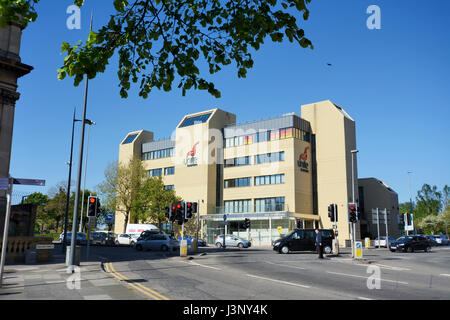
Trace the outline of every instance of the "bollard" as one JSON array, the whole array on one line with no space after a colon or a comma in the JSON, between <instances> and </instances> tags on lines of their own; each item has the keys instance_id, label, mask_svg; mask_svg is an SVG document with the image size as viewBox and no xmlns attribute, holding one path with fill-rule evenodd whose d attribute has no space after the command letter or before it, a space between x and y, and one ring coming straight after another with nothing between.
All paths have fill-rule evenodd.
<instances>
[{"instance_id":1,"label":"bollard","mask_svg":"<svg viewBox=\"0 0 450 320\"><path fill-rule=\"evenodd\" d=\"M358 259L362 259L363 257L363 253L362 242L358 241L356 241L354 242L355 250L355 258Z\"/></svg>"},{"instance_id":2,"label":"bollard","mask_svg":"<svg viewBox=\"0 0 450 320\"><path fill-rule=\"evenodd\" d=\"M180 243L180 256L183 256L181 257L187 256L187 240L181 240Z\"/></svg>"}]
</instances>

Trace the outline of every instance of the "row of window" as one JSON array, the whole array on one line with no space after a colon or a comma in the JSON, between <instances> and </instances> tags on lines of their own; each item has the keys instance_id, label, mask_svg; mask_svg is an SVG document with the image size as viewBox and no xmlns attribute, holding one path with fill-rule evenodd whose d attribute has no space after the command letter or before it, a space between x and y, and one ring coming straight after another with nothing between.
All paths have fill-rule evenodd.
<instances>
[{"instance_id":1,"label":"row of window","mask_svg":"<svg viewBox=\"0 0 450 320\"><path fill-rule=\"evenodd\" d=\"M174 185L165 185L164 188L166 190L174 190Z\"/></svg>"},{"instance_id":2,"label":"row of window","mask_svg":"<svg viewBox=\"0 0 450 320\"><path fill-rule=\"evenodd\" d=\"M275 197L271 198L263 198L254 200L254 212L266 212L281 211L285 210L285 197ZM252 199L246 199L244 200L236 200L224 201L224 209L225 213L245 213L252 212Z\"/></svg>"},{"instance_id":3,"label":"row of window","mask_svg":"<svg viewBox=\"0 0 450 320\"><path fill-rule=\"evenodd\" d=\"M174 148L168 148L166 149L157 150L153 151L144 153L142 153L142 160L150 160L163 158L172 157L174 156Z\"/></svg>"},{"instance_id":4,"label":"row of window","mask_svg":"<svg viewBox=\"0 0 450 320\"><path fill-rule=\"evenodd\" d=\"M285 182L285 175L283 174L279 174L275 175L259 176L254 178L254 184L255 186L264 185L277 184L281 184ZM243 178L240 178L228 179L224 181L224 188L245 187L251 186L251 177L247 177Z\"/></svg>"},{"instance_id":5,"label":"row of window","mask_svg":"<svg viewBox=\"0 0 450 320\"><path fill-rule=\"evenodd\" d=\"M273 162L284 161L285 159L284 155L284 151L280 152L263 154L254 156L254 164L260 164ZM249 165L251 164L250 157L251 156L244 156L246 157L242 157L227 159L225 159L224 164L224 168L232 167Z\"/></svg>"},{"instance_id":6,"label":"row of window","mask_svg":"<svg viewBox=\"0 0 450 320\"><path fill-rule=\"evenodd\" d=\"M162 176L162 168L157 168L159 169L152 169L147 171L148 176L151 177ZM174 175L175 173L175 167L167 167L169 168L164 168L164 175Z\"/></svg>"},{"instance_id":7,"label":"row of window","mask_svg":"<svg viewBox=\"0 0 450 320\"><path fill-rule=\"evenodd\" d=\"M311 138L310 133L296 128L282 128L284 129L270 130L256 133L248 135L238 136L225 139L225 148L230 147L245 145L261 142L278 140L283 139L294 138L309 142Z\"/></svg>"}]
</instances>

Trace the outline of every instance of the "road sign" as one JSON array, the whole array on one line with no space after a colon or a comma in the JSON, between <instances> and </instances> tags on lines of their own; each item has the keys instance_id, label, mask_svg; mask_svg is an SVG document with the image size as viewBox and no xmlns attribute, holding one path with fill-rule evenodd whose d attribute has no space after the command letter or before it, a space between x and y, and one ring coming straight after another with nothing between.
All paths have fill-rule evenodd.
<instances>
[{"instance_id":1,"label":"road sign","mask_svg":"<svg viewBox=\"0 0 450 320\"><path fill-rule=\"evenodd\" d=\"M355 258L360 259L361 259L363 255L362 242L358 241L359 242L355 242Z\"/></svg>"},{"instance_id":2,"label":"road sign","mask_svg":"<svg viewBox=\"0 0 450 320\"><path fill-rule=\"evenodd\" d=\"M27 179L13 178L13 182L14 184L27 185L41 186L45 186L45 180L31 179Z\"/></svg>"},{"instance_id":3,"label":"road sign","mask_svg":"<svg viewBox=\"0 0 450 320\"><path fill-rule=\"evenodd\" d=\"M108 214L107 217L106 222L108 223L112 223L114 219L114 215L112 214Z\"/></svg>"},{"instance_id":4,"label":"road sign","mask_svg":"<svg viewBox=\"0 0 450 320\"><path fill-rule=\"evenodd\" d=\"M37 250L46 249L54 249L54 245L52 244L37 244L36 247Z\"/></svg>"},{"instance_id":5,"label":"road sign","mask_svg":"<svg viewBox=\"0 0 450 320\"><path fill-rule=\"evenodd\" d=\"M223 220L226 221L227 219L227 215L224 214L223 216Z\"/></svg>"},{"instance_id":6,"label":"road sign","mask_svg":"<svg viewBox=\"0 0 450 320\"><path fill-rule=\"evenodd\" d=\"M283 227L279 226L277 228L278 233L281 234L282 232L282 228Z\"/></svg>"}]
</instances>

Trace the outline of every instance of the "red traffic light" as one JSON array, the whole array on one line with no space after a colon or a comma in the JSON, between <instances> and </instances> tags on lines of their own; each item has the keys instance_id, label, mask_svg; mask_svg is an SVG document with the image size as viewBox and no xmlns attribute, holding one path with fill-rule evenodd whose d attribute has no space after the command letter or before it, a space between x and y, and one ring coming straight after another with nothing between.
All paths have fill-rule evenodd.
<instances>
[{"instance_id":1,"label":"red traffic light","mask_svg":"<svg viewBox=\"0 0 450 320\"><path fill-rule=\"evenodd\" d=\"M187 205L188 207L192 207L192 203L189 202Z\"/></svg>"},{"instance_id":2,"label":"red traffic light","mask_svg":"<svg viewBox=\"0 0 450 320\"><path fill-rule=\"evenodd\" d=\"M356 209L355 206L352 205L348 208L353 211L354 210Z\"/></svg>"},{"instance_id":3,"label":"red traffic light","mask_svg":"<svg viewBox=\"0 0 450 320\"><path fill-rule=\"evenodd\" d=\"M95 203L96 202L96 198L91 198L89 199L90 203Z\"/></svg>"},{"instance_id":4,"label":"red traffic light","mask_svg":"<svg viewBox=\"0 0 450 320\"><path fill-rule=\"evenodd\" d=\"M172 206L172 210L175 210L177 208L174 206Z\"/></svg>"},{"instance_id":5,"label":"red traffic light","mask_svg":"<svg viewBox=\"0 0 450 320\"><path fill-rule=\"evenodd\" d=\"M181 204L177 204L177 208L180 209L181 208Z\"/></svg>"}]
</instances>

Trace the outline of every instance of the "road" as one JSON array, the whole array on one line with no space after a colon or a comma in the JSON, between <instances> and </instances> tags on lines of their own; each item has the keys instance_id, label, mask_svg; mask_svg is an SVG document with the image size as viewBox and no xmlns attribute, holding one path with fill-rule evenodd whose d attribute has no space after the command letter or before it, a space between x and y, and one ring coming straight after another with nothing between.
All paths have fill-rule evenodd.
<instances>
[{"instance_id":1,"label":"road","mask_svg":"<svg viewBox=\"0 0 450 320\"><path fill-rule=\"evenodd\" d=\"M91 247L92 256L104 262L108 273L136 290L141 289L150 299L167 300L187 299L192 300L267 300L342 299L371 300L398 299L405 300L428 299L450 299L450 247L433 247L432 252L392 253L385 249L370 249L365 251L365 263L354 262L346 252L338 257L330 257L320 261L314 253L293 253L285 255L278 254L269 249L228 249L224 251L214 248L201 248L202 255L196 253L191 261L173 253L165 254L161 252L138 252L128 247L115 247L109 248Z\"/></svg>"}]
</instances>

